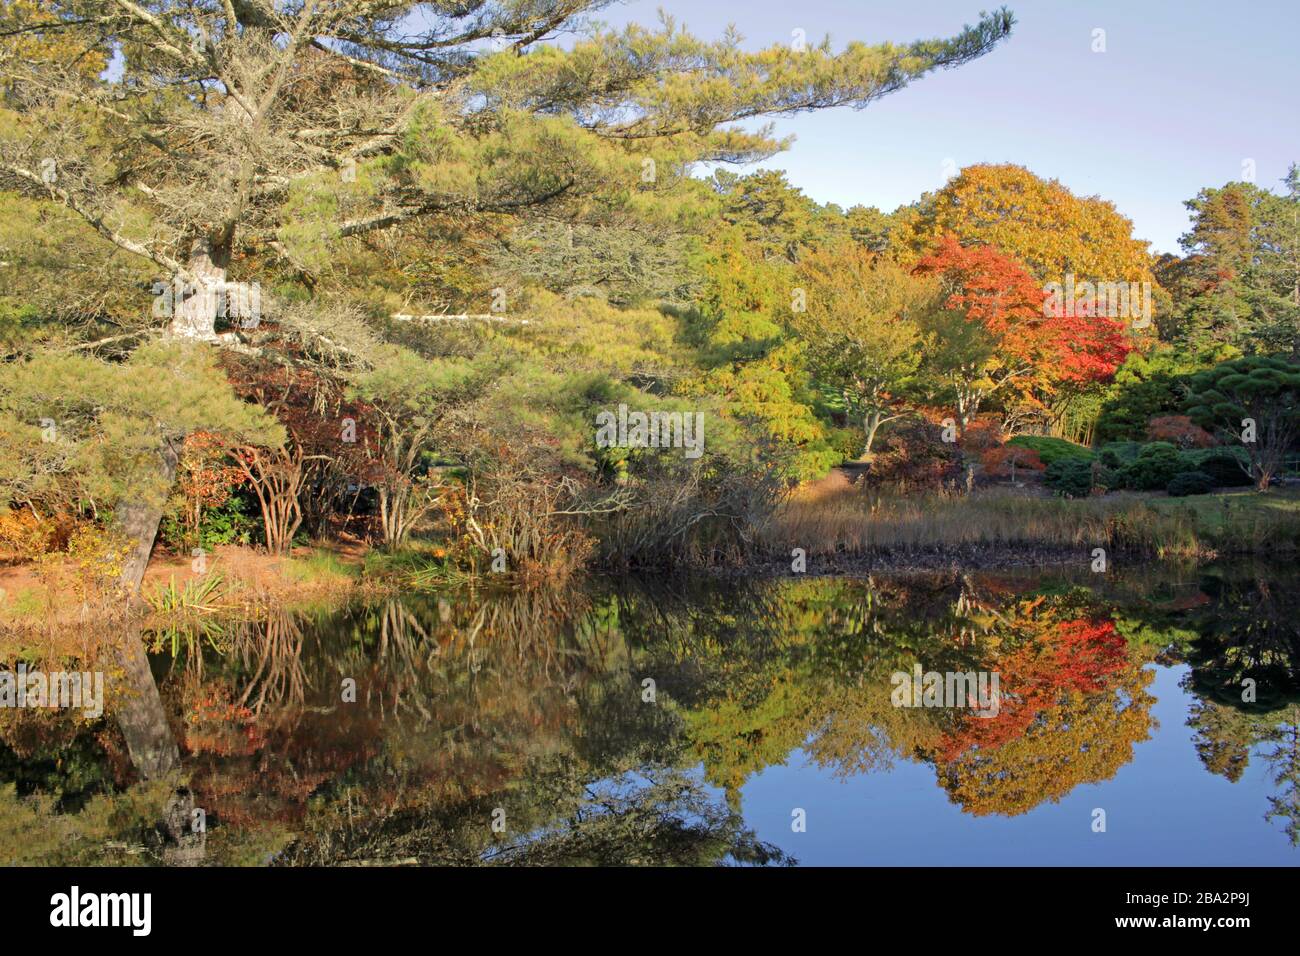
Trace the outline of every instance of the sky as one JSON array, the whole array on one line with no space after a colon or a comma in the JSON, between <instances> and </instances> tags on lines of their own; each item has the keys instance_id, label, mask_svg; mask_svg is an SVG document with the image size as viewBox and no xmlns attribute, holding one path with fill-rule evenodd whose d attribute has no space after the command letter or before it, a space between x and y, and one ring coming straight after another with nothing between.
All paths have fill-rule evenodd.
<instances>
[{"instance_id":1,"label":"sky","mask_svg":"<svg viewBox=\"0 0 1300 956\"><path fill-rule=\"evenodd\" d=\"M1155 252L1179 252L1178 239L1189 227L1184 203L1202 188L1250 178L1275 192L1290 163L1300 161L1300 59L1295 42L1300 21L1298 0L1007 0L1018 21L1010 38L984 57L952 70L934 73L860 111L842 108L776 119L776 133L797 137L791 149L754 167L785 169L791 182L819 202L874 205L889 211L943 185L948 170L984 162L1012 162L1060 182L1077 195L1096 195L1113 202ZM917 39L952 36L994 4L988 0L742 0L626 0L597 14L614 27L633 21L651 26L662 9L700 38L717 38L733 23L750 49L791 41L793 30L803 29L811 45L828 34L837 51L850 41L903 43ZM1105 52L1093 52L1097 29L1104 30Z\"/></svg>"}]
</instances>

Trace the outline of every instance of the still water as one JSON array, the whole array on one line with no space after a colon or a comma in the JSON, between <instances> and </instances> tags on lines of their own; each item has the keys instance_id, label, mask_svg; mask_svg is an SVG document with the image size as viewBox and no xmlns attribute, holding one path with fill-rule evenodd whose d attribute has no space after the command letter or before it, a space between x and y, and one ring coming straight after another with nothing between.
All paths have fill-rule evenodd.
<instances>
[{"instance_id":1,"label":"still water","mask_svg":"<svg viewBox=\"0 0 1300 956\"><path fill-rule=\"evenodd\" d=\"M988 866L1010 864L1300 864L1300 574L1292 567L1236 565L1149 568L1104 574L1053 572L720 581L714 580L599 580L563 593L466 591L411 595L338 611L272 612L252 621L201 621L122 638L110 665L106 714L99 720L64 712L11 710L0 713L0 862L35 864L827 864ZM991 709L967 694L944 695L946 674L996 677L999 695ZM900 707L917 673L940 675L936 693Z\"/></svg>"}]
</instances>

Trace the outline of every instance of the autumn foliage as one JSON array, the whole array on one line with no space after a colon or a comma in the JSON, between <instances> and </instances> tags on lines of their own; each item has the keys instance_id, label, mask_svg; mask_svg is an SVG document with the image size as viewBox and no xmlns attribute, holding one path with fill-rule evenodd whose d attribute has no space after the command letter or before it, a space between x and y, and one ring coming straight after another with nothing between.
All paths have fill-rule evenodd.
<instances>
[{"instance_id":1,"label":"autumn foliage","mask_svg":"<svg viewBox=\"0 0 1300 956\"><path fill-rule=\"evenodd\" d=\"M1001 416L994 414L980 414L968 423L961 436L960 445L963 450L982 454L1003 444L1007 437L1003 427ZM940 421L946 416L940 415Z\"/></svg>"},{"instance_id":2,"label":"autumn foliage","mask_svg":"<svg viewBox=\"0 0 1300 956\"><path fill-rule=\"evenodd\" d=\"M1039 283L1062 282L1069 273L1081 279L1105 279L1118 282L1153 281L1151 258L1146 243L1133 237L1133 223L1110 202L1096 197L1077 197L1056 180L1043 179L1020 165L977 164L960 170L922 209L900 238L915 255L924 255L942 236L955 235L961 243L993 246L1023 265Z\"/></svg>"},{"instance_id":3,"label":"autumn foliage","mask_svg":"<svg viewBox=\"0 0 1300 956\"><path fill-rule=\"evenodd\" d=\"M1188 416L1183 415L1156 416L1148 421L1147 434L1148 440L1168 442L1182 448L1206 448L1215 444L1214 438L1208 431L1192 422Z\"/></svg>"},{"instance_id":4,"label":"autumn foliage","mask_svg":"<svg viewBox=\"0 0 1300 956\"><path fill-rule=\"evenodd\" d=\"M228 453L233 442L228 437L209 431L196 431L185 438L177 468L178 491L184 502L182 518L187 534L196 541L204 510L219 507L228 501L236 488L245 482L246 476L242 468L231 460Z\"/></svg>"},{"instance_id":5,"label":"autumn foliage","mask_svg":"<svg viewBox=\"0 0 1300 956\"><path fill-rule=\"evenodd\" d=\"M262 366L231 360L227 364L237 393L271 410L283 425L289 440L278 446L240 445L229 450L232 462L259 502L267 548L273 553L287 553L298 530L313 508L329 505L338 510L348 484L374 478L378 466L366 454L370 435L360 402L345 402L339 385L307 369L278 366Z\"/></svg>"},{"instance_id":6,"label":"autumn foliage","mask_svg":"<svg viewBox=\"0 0 1300 956\"><path fill-rule=\"evenodd\" d=\"M902 490L915 490L938 487L946 482L959 480L962 474L961 457L954 444L942 440L941 427L916 416L895 423L873 457L869 478L873 486L887 485Z\"/></svg>"},{"instance_id":7,"label":"autumn foliage","mask_svg":"<svg viewBox=\"0 0 1300 956\"><path fill-rule=\"evenodd\" d=\"M1013 445L1005 445L984 451L981 458L985 474L996 477L1014 477L1017 471L1044 471L1046 467L1037 453L1031 449Z\"/></svg>"},{"instance_id":8,"label":"autumn foliage","mask_svg":"<svg viewBox=\"0 0 1300 956\"><path fill-rule=\"evenodd\" d=\"M949 234L942 237L932 253L920 259L915 268L916 273L943 275L949 292L945 306L963 313L969 322L980 324L996 344L990 361L996 375L1015 384L1015 388L1027 397L1043 398L1066 385L1082 385L1110 378L1132 348L1119 322L1103 316L1048 317L1045 308L1048 293L1020 263L991 245L962 245L955 235Z\"/></svg>"},{"instance_id":9,"label":"autumn foliage","mask_svg":"<svg viewBox=\"0 0 1300 956\"><path fill-rule=\"evenodd\" d=\"M1107 685L1108 679L1128 663L1127 643L1109 619L1079 619L1047 624L1018 648L987 666L1000 674L1001 688L1000 709L994 718L964 715L955 731L946 736L940 751L942 761L952 761L973 748L984 750L993 749L1022 736L1042 712L1058 705L1067 694L1099 694Z\"/></svg>"}]
</instances>

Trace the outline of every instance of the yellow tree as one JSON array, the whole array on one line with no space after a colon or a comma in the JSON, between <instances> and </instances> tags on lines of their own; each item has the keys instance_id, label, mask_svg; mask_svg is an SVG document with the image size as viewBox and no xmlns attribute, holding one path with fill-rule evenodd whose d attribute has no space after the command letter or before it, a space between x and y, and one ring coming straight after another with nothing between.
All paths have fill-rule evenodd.
<instances>
[{"instance_id":1,"label":"yellow tree","mask_svg":"<svg viewBox=\"0 0 1300 956\"><path fill-rule=\"evenodd\" d=\"M876 256L855 242L805 253L798 266L798 280L807 295L803 310L795 310L791 324L803 342L810 366L820 385L840 397L849 416L861 424L864 434L863 458L868 457L880 425L906 414L905 394L914 383L924 352L924 337L917 318L933 303L939 283L910 273L898 264Z\"/></svg>"},{"instance_id":2,"label":"yellow tree","mask_svg":"<svg viewBox=\"0 0 1300 956\"><path fill-rule=\"evenodd\" d=\"M1097 197L1078 197L1056 180L1045 180L1019 165L969 166L940 189L903 213L891 235L893 250L906 263L918 261L947 236L955 235L963 246L992 246L1018 262L1051 294L1043 305L1051 327L1060 327L1063 334L1100 344L1114 339L1115 321L1121 321L1137 345L1153 324L1157 303L1166 298L1155 278L1148 243L1132 236L1132 222L1117 212L1113 204ZM1103 379L1087 374L1053 392L1046 408L1047 392L1023 408L1009 409L1014 415L1037 419L1063 434L1078 430L1075 411L1083 394L1093 391Z\"/></svg>"},{"instance_id":3,"label":"yellow tree","mask_svg":"<svg viewBox=\"0 0 1300 956\"><path fill-rule=\"evenodd\" d=\"M720 229L710 242L702 264L706 279L701 308L695 316L697 338L702 346L708 369L694 381L684 382L678 390L685 395L720 395L724 413L738 420L753 422L763 438L792 450L791 473L798 478L819 476L837 460L824 440L824 429L812 411L801 342L790 339L780 320L791 300L792 267L783 259L765 260L758 245L746 242L739 227Z\"/></svg>"},{"instance_id":4,"label":"yellow tree","mask_svg":"<svg viewBox=\"0 0 1300 956\"><path fill-rule=\"evenodd\" d=\"M977 165L965 168L934 195L925 198L897 237L904 260L913 261L930 251L945 235L955 234L963 244L989 244L1019 261L1041 282L1065 282L1067 275L1074 275L1077 281L1150 282L1155 286L1148 243L1132 237L1133 223L1119 213L1111 202L1095 197L1077 197L1056 180L1044 180L1022 166L1008 165Z\"/></svg>"}]
</instances>

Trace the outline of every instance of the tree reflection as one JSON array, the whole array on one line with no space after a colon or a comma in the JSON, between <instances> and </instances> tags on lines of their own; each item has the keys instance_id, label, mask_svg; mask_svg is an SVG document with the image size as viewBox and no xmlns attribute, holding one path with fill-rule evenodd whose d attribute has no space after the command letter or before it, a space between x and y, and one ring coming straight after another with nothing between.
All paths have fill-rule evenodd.
<instances>
[{"instance_id":1,"label":"tree reflection","mask_svg":"<svg viewBox=\"0 0 1300 956\"><path fill-rule=\"evenodd\" d=\"M1267 820L1279 821L1291 844L1300 848L1300 697L1300 574L1249 569L1233 576L1207 573L1201 587L1214 600L1194 615L1197 636L1188 655L1193 668L1185 683L1201 695L1192 708L1187 725L1195 730L1194 742L1205 768L1235 783L1242 778L1254 751L1264 761L1276 792L1268 797Z\"/></svg>"},{"instance_id":2,"label":"tree reflection","mask_svg":"<svg viewBox=\"0 0 1300 956\"><path fill-rule=\"evenodd\" d=\"M49 858L112 861L129 852L149 861L305 864L779 864L791 861L744 825L741 793L752 776L799 753L840 777L886 770L900 760L927 764L951 799L969 813L1015 815L1115 774L1152 729L1149 662L1158 657L1192 663L1190 683L1207 694L1193 709L1196 745L1208 769L1236 781L1254 753L1268 763L1275 788L1267 813L1297 839L1299 765L1296 705L1286 689L1295 672L1292 591L1257 579L1177 580L1158 601L1138 602L1065 581L946 573L915 576L715 583L694 581L608 582L583 590L472 591L392 597L335 613L272 611L256 619L126 640L108 722L94 727L0 721L0 767L23 788L0 798L0 822L41 820L58 839L37 843ZM998 672L1003 696L996 717L977 717L968 708L894 707L890 675L920 665L929 672ZM1233 702L1247 678L1258 681L1262 704ZM204 813L210 833L185 826L197 809ZM78 816L90 841L67 839ZM115 835L94 821L121 820ZM149 666L145 644L164 651Z\"/></svg>"},{"instance_id":3,"label":"tree reflection","mask_svg":"<svg viewBox=\"0 0 1300 956\"><path fill-rule=\"evenodd\" d=\"M1151 727L1146 650L1130 647L1106 616L1087 609L1085 596L1074 590L1051 597L1022 595L1011 581L955 574L859 581L812 579L764 589L733 588L716 601L711 615L701 615L692 602L675 622L671 605L656 602L656 620L672 622L673 641L652 644L656 671L678 675L669 687L684 710L688 736L710 782L725 789L734 808L745 780L802 747L818 763L844 775L887 769L896 759L927 761L955 801L972 813L1021 814L1042 802L1058 799L1081 783L1105 780L1132 757L1132 744L1147 738ZM998 672L1002 686L1001 710L992 720L962 708L897 708L891 702L891 675L918 664L928 672ZM635 599L625 597L625 621L635 618Z\"/></svg>"}]
</instances>

